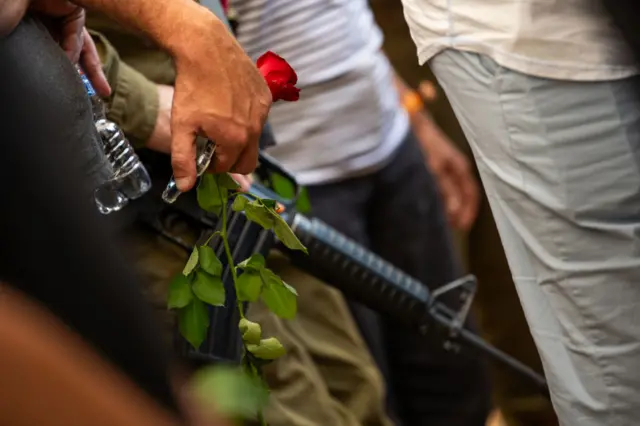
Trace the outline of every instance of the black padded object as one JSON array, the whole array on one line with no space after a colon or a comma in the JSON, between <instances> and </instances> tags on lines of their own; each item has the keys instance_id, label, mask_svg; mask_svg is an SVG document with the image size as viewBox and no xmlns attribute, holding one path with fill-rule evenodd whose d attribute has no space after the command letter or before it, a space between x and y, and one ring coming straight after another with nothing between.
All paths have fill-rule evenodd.
<instances>
[{"instance_id":1,"label":"black padded object","mask_svg":"<svg viewBox=\"0 0 640 426\"><path fill-rule=\"evenodd\" d=\"M138 292L139 285L118 248L109 229L99 215L91 195L93 188L104 179L106 172L93 125L89 102L74 68L60 49L34 19L25 18L12 34L0 40L0 281L6 282L42 303L97 348L99 352L129 375L137 384L169 408L177 410L169 379L170 362L168 348L163 347L152 313Z\"/></svg>"}]
</instances>

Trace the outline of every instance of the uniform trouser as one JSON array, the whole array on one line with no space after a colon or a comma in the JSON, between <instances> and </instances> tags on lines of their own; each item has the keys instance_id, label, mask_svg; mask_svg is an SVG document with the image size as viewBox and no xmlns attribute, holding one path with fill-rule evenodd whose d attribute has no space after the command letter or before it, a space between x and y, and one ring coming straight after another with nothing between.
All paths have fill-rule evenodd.
<instances>
[{"instance_id":1,"label":"uniform trouser","mask_svg":"<svg viewBox=\"0 0 640 426\"><path fill-rule=\"evenodd\" d=\"M477 218L468 233L457 233L456 241L469 272L477 277L479 285L474 301L474 311L477 315L479 329L488 342L501 349L540 373L544 371L524 315L513 281L492 213L484 192L481 191L482 198ZM550 400L528 381L522 380L522 376L513 370L498 363L491 363L493 396L496 405L507 426L557 426L557 419ZM436 122L464 153L472 156L471 150L445 96L440 96L437 101L429 106L429 110ZM436 80L429 68L421 70L430 81ZM476 168L473 174L478 175Z\"/></svg>"},{"instance_id":2,"label":"uniform trouser","mask_svg":"<svg viewBox=\"0 0 640 426\"><path fill-rule=\"evenodd\" d=\"M313 214L331 226L367 247L432 289L439 287L460 277L461 269L453 248L451 237L435 180L426 167L424 156L414 135L410 132L382 170L368 175L328 184L307 187ZM458 356L443 350L441 341L426 338L388 318L382 317L363 306L350 301L350 308L371 351L387 381L389 409L397 422L404 425L457 426L483 426L488 415L490 388L482 356L466 350Z\"/></svg>"},{"instance_id":3,"label":"uniform trouser","mask_svg":"<svg viewBox=\"0 0 640 426\"><path fill-rule=\"evenodd\" d=\"M474 310L477 314L479 328L484 338L492 344L542 374L543 368L523 312L494 220L487 199L483 198L476 221L469 233L465 246L469 271L477 277L479 285L474 301ZM507 426L550 426L557 425L557 419L551 403L531 382L524 380L521 375L507 367L496 363L492 363L492 382L494 401Z\"/></svg>"},{"instance_id":4,"label":"uniform trouser","mask_svg":"<svg viewBox=\"0 0 640 426\"><path fill-rule=\"evenodd\" d=\"M640 330L636 322L640 315L640 259L637 234L640 229L640 105L635 97L638 78L599 82L571 82L536 78L504 68L482 55L446 50L432 59L430 65L446 93L471 145L501 237L517 289L551 389L552 398L562 426L624 426L636 424L640 414Z\"/></svg>"},{"instance_id":5,"label":"uniform trouser","mask_svg":"<svg viewBox=\"0 0 640 426\"><path fill-rule=\"evenodd\" d=\"M264 334L276 336L286 348L287 354L264 369L271 393L271 401L264 415L271 426L392 426L384 410L385 386L381 375L374 362L340 293L296 268L280 255L272 254L267 259L268 267L298 290L298 312L294 320L285 321L274 316L260 303L252 304L247 311L248 317L260 323ZM188 254L181 248L144 227L135 226L125 232L125 237L130 255L145 283L143 290L147 299L159 310L164 322L166 341L171 342L175 325L174 315L166 310L166 296L169 283L173 276L183 270ZM199 232L180 220L166 222L164 226L171 234L179 236L186 242L195 243Z\"/></svg>"}]
</instances>

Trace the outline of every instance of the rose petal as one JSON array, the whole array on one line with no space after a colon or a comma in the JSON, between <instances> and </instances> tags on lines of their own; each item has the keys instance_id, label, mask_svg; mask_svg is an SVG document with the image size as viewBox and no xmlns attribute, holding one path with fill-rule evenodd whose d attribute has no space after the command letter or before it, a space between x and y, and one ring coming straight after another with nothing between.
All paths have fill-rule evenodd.
<instances>
[{"instance_id":1,"label":"rose petal","mask_svg":"<svg viewBox=\"0 0 640 426\"><path fill-rule=\"evenodd\" d=\"M256 64L259 70L265 79L271 92L273 101L281 100L290 101L298 101L300 89L295 87L297 80L297 75L291 66L287 63L285 59L270 51L268 51L258 59Z\"/></svg>"},{"instance_id":2,"label":"rose petal","mask_svg":"<svg viewBox=\"0 0 640 426\"><path fill-rule=\"evenodd\" d=\"M280 94L279 92L280 98L281 99L287 101L295 101L299 100L299 97L300 89L291 84L285 84L281 89Z\"/></svg>"},{"instance_id":3,"label":"rose petal","mask_svg":"<svg viewBox=\"0 0 640 426\"><path fill-rule=\"evenodd\" d=\"M270 51L268 51L258 59L256 64L262 74L265 78L274 72L286 74L286 80L294 84L297 84L297 75L295 71L288 63L285 59Z\"/></svg>"}]
</instances>

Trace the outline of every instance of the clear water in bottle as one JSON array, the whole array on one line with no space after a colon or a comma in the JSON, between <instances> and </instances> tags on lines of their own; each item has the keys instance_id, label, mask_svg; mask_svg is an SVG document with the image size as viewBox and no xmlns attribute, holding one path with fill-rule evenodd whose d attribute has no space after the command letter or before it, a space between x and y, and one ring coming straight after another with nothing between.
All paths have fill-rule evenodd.
<instances>
[{"instance_id":1,"label":"clear water in bottle","mask_svg":"<svg viewBox=\"0 0 640 426\"><path fill-rule=\"evenodd\" d=\"M119 126L107 119L104 105L86 76L78 66L78 71L92 104L94 122L101 140L104 154L112 168L113 174L111 179L95 190L94 197L99 211L105 215L122 209L129 201L139 198L149 191L151 187L151 180L147 171Z\"/></svg>"}]
</instances>

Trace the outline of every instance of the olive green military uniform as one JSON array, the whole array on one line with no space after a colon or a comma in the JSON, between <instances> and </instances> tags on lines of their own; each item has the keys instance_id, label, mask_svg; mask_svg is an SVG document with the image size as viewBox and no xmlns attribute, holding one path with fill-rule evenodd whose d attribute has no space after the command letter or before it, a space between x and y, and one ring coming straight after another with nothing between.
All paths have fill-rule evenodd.
<instances>
[{"instance_id":1,"label":"olive green military uniform","mask_svg":"<svg viewBox=\"0 0 640 426\"><path fill-rule=\"evenodd\" d=\"M272 426L315 426L392 425L384 411L384 389L383 380L340 293L291 266L286 259L275 254L268 258L270 268L297 289L299 307L296 319L289 321L279 320L260 304L251 305L248 316L261 323L265 334L277 336L287 349L287 355L268 367L267 376L272 392L271 404L265 415ZM88 15L88 25L96 41L113 94L109 100L109 118L118 123L136 147L142 147L154 129L159 105L156 84L173 85L175 73L171 58L147 40L127 32L114 23L99 15ZM172 277L182 269L187 259L187 253L182 249L142 226L134 226L124 233L132 257L146 285L145 290L153 304L162 310L169 329L172 325L172 318L165 309L168 284ZM184 241L195 244L200 232L179 220L167 221L165 227L169 232L179 235Z\"/></svg>"}]
</instances>

